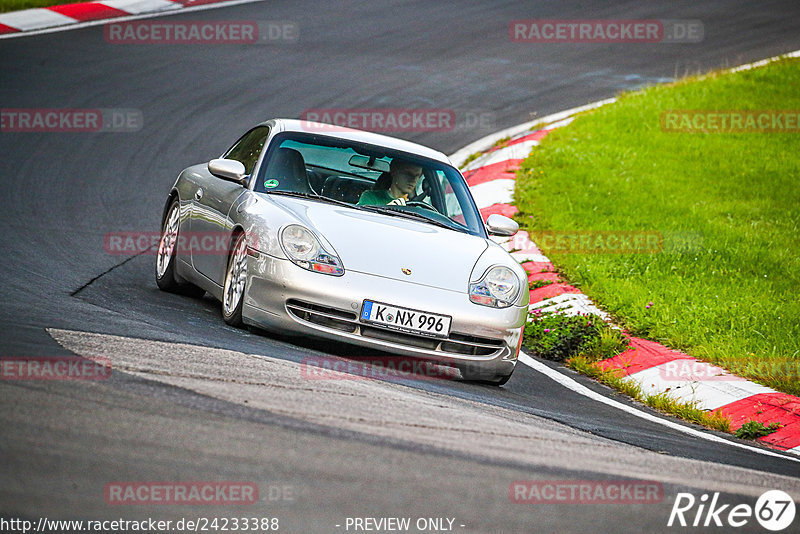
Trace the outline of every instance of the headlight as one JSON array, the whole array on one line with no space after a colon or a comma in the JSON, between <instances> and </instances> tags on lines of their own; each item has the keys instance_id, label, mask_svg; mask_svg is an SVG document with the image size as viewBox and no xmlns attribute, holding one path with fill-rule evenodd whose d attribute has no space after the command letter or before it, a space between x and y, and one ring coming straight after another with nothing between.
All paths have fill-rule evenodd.
<instances>
[{"instance_id":1,"label":"headlight","mask_svg":"<svg viewBox=\"0 0 800 534\"><path fill-rule=\"evenodd\" d=\"M472 302L482 305L499 308L503 308L511 306L517 298L520 288L520 282L518 278L510 268L503 266L494 266L488 270L481 280L470 284L469 289L469 297Z\"/></svg>"},{"instance_id":2,"label":"headlight","mask_svg":"<svg viewBox=\"0 0 800 534\"><path fill-rule=\"evenodd\" d=\"M280 242L285 253L292 262L305 269L330 275L339 276L344 275L344 269L340 259L334 253L327 251L312 232L300 225L289 225L282 230Z\"/></svg>"}]
</instances>

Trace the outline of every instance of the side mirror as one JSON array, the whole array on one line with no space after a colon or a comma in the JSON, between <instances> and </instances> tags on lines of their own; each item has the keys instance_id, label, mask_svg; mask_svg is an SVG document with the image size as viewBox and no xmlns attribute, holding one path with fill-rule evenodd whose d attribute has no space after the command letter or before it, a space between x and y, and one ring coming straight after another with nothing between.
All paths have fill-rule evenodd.
<instances>
[{"instance_id":1,"label":"side mirror","mask_svg":"<svg viewBox=\"0 0 800 534\"><path fill-rule=\"evenodd\" d=\"M519 231L519 224L507 217L497 214L493 214L488 217L486 223L487 229L490 235L501 236L512 236Z\"/></svg>"},{"instance_id":2,"label":"side mirror","mask_svg":"<svg viewBox=\"0 0 800 534\"><path fill-rule=\"evenodd\" d=\"M214 159L208 162L207 166L210 173L220 178L238 183L243 186L247 185L247 177L244 165L239 161L227 159Z\"/></svg>"}]
</instances>

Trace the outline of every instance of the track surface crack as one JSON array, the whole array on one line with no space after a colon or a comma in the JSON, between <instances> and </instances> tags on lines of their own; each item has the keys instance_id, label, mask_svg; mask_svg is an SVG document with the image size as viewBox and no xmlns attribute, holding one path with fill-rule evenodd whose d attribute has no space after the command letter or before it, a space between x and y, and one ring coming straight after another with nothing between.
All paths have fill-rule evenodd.
<instances>
[{"instance_id":1,"label":"track surface crack","mask_svg":"<svg viewBox=\"0 0 800 534\"><path fill-rule=\"evenodd\" d=\"M114 265L105 271L94 277L87 282L76 289L70 293L70 296L75 297L82 291L87 288L102 277L108 274L114 270L126 264L132 260L138 257L151 252L151 250L147 249L127 258L121 262Z\"/></svg>"}]
</instances>

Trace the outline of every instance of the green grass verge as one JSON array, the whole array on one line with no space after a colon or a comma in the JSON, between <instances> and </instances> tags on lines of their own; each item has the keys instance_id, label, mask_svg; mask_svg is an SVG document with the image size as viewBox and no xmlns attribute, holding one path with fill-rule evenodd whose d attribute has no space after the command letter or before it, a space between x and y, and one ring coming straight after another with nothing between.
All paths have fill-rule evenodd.
<instances>
[{"instance_id":1,"label":"green grass verge","mask_svg":"<svg viewBox=\"0 0 800 534\"><path fill-rule=\"evenodd\" d=\"M0 0L0 13L20 10L34 8L46 7L65 4L78 3L74 1L54 0Z\"/></svg>"},{"instance_id":2,"label":"green grass verge","mask_svg":"<svg viewBox=\"0 0 800 534\"><path fill-rule=\"evenodd\" d=\"M595 316L568 316L550 313L541 314L535 311L531 315L531 319L524 330L523 343L528 350L539 357L554 361L563 361L572 356L580 355L595 361L615 356L628 348L628 342L620 331L613 329L599 318Z\"/></svg>"},{"instance_id":3,"label":"green grass verge","mask_svg":"<svg viewBox=\"0 0 800 534\"><path fill-rule=\"evenodd\" d=\"M572 123L549 134L523 163L516 185L516 202L521 212L518 218L529 231L620 231L661 232L665 248L659 253L615 254L560 253L543 245L544 251L568 279L615 317L631 334L657 341L776 389L800 395L800 226L800 133L670 133L661 130L660 114L667 110L800 110L800 60L782 60L761 68L730 74L713 74L621 95L616 103L579 115Z\"/></svg>"}]
</instances>

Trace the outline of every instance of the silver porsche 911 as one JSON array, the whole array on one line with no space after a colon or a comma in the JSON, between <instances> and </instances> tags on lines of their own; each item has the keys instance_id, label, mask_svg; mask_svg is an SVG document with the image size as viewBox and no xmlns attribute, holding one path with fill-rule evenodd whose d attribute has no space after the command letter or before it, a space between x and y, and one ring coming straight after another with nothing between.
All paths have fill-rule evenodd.
<instances>
[{"instance_id":1,"label":"silver porsche 911","mask_svg":"<svg viewBox=\"0 0 800 534\"><path fill-rule=\"evenodd\" d=\"M274 119L255 126L241 137L220 158L182 170L169 193L163 212L162 230L156 262L156 280L160 289L187 294L208 292L222 302L222 317L229 325L251 325L270 331L328 338L455 367L463 379L503 385L510 377L516 364L529 301L526 273L516 261L488 235L511 236L519 229L514 221L496 214L483 221L465 181L445 155L421 145L372 133L298 120Z\"/></svg>"}]
</instances>

